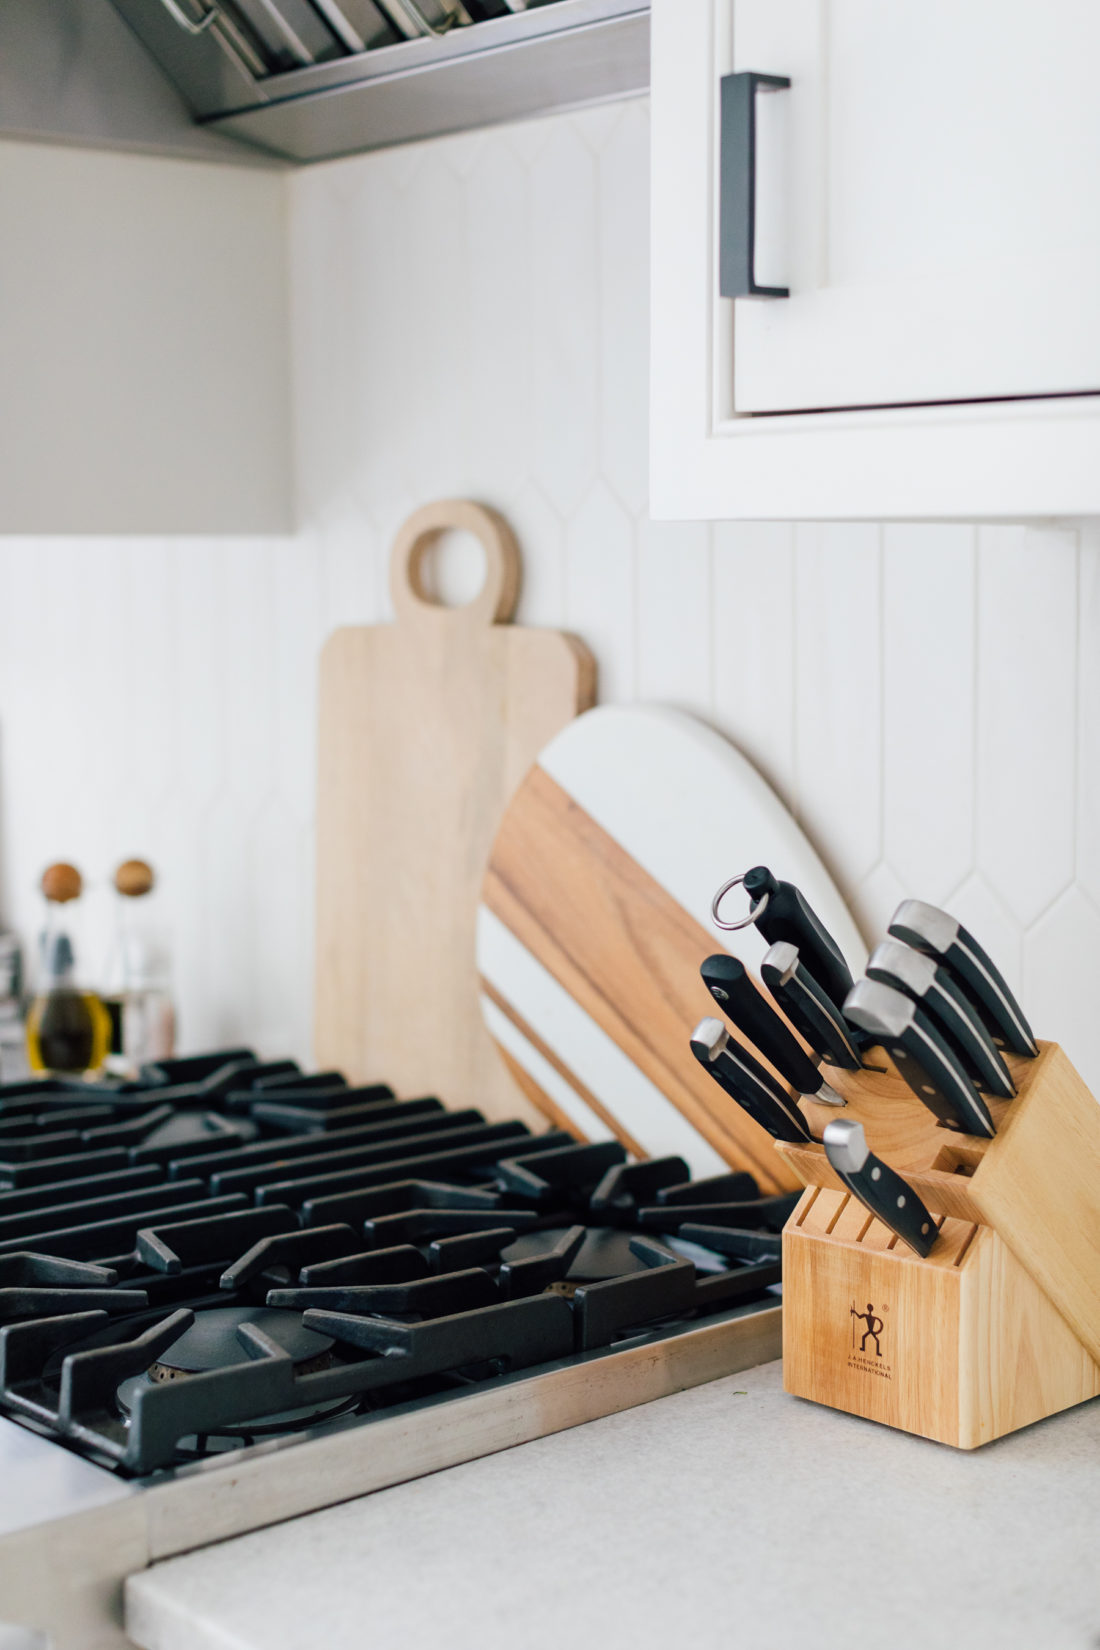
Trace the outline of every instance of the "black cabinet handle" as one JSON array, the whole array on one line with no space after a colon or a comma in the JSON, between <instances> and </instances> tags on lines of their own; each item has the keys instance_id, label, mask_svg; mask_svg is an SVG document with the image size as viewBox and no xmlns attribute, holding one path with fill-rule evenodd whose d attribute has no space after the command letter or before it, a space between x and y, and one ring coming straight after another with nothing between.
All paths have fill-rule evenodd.
<instances>
[{"instance_id":1,"label":"black cabinet handle","mask_svg":"<svg viewBox=\"0 0 1100 1650\"><path fill-rule=\"evenodd\" d=\"M791 87L789 78L746 71L723 76L721 84L719 259L719 294L724 298L751 296L788 298L789 288L758 285L755 278L756 89L780 90Z\"/></svg>"}]
</instances>

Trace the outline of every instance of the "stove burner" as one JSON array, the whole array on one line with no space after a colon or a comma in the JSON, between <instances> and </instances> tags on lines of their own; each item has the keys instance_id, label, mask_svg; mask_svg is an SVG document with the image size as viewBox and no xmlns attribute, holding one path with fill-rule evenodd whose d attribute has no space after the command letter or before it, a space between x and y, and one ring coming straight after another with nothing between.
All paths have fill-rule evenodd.
<instances>
[{"instance_id":1,"label":"stove burner","mask_svg":"<svg viewBox=\"0 0 1100 1650\"><path fill-rule=\"evenodd\" d=\"M250 1363L249 1355L235 1332L245 1322L257 1328L291 1355L297 1376L328 1369L332 1364L333 1337L305 1327L297 1313L260 1306L213 1308L199 1311L190 1327L143 1374L126 1379L118 1387L116 1397L122 1416L130 1415L138 1389ZM274 1413L236 1429L228 1427L216 1433L180 1438L178 1446L181 1456L199 1457L240 1447L244 1444L341 1415L355 1406L345 1398Z\"/></svg>"},{"instance_id":2,"label":"stove burner","mask_svg":"<svg viewBox=\"0 0 1100 1650\"><path fill-rule=\"evenodd\" d=\"M334 1338L304 1327L299 1314L263 1306L249 1307L230 1306L199 1311L190 1327L149 1367L148 1377L155 1382L176 1380L197 1373L226 1368L251 1361L237 1334L238 1327L246 1322L260 1330L290 1354L298 1375L329 1367Z\"/></svg>"}]
</instances>

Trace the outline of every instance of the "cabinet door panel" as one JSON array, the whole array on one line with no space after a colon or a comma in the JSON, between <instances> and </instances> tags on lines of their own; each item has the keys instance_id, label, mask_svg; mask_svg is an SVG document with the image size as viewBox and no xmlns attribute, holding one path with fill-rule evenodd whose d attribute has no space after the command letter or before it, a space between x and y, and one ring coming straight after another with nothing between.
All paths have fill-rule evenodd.
<instances>
[{"instance_id":1,"label":"cabinet door panel","mask_svg":"<svg viewBox=\"0 0 1100 1650\"><path fill-rule=\"evenodd\" d=\"M732 411L744 413L1041 396L1100 390L1100 103L1094 91L1100 56L1100 4L1092 0L755 0L721 0L719 66L790 75L791 90L766 99L758 179L758 266L792 288L789 300L737 299L734 305ZM784 128L772 165L771 128Z\"/></svg>"}]
</instances>

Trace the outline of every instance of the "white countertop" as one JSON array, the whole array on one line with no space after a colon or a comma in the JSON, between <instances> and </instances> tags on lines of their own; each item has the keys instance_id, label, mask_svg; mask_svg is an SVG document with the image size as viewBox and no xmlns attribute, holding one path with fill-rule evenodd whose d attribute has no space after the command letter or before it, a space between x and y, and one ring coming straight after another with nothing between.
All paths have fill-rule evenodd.
<instances>
[{"instance_id":1,"label":"white countertop","mask_svg":"<svg viewBox=\"0 0 1100 1650\"><path fill-rule=\"evenodd\" d=\"M138 1488L105 1469L6 1418L0 1416L0 1539L35 1526L111 1505L134 1496Z\"/></svg>"},{"instance_id":2,"label":"white countertop","mask_svg":"<svg viewBox=\"0 0 1100 1650\"><path fill-rule=\"evenodd\" d=\"M591 1645L603 1650L849 1650L860 1642L893 1650L1095 1650L1100 1643L1100 1399L968 1454L788 1397L775 1363L158 1565L127 1583L128 1631L142 1650L569 1650Z\"/></svg>"}]
</instances>

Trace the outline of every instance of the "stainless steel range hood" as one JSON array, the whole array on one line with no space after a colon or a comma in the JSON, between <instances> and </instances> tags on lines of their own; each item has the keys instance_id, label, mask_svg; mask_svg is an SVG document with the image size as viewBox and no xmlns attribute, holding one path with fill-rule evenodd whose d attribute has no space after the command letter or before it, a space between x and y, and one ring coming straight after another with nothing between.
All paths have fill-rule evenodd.
<instances>
[{"instance_id":1,"label":"stainless steel range hood","mask_svg":"<svg viewBox=\"0 0 1100 1650\"><path fill-rule=\"evenodd\" d=\"M111 0L115 7L181 92L200 125L294 162L310 162L642 92L649 82L649 0L456 0Z\"/></svg>"}]
</instances>

